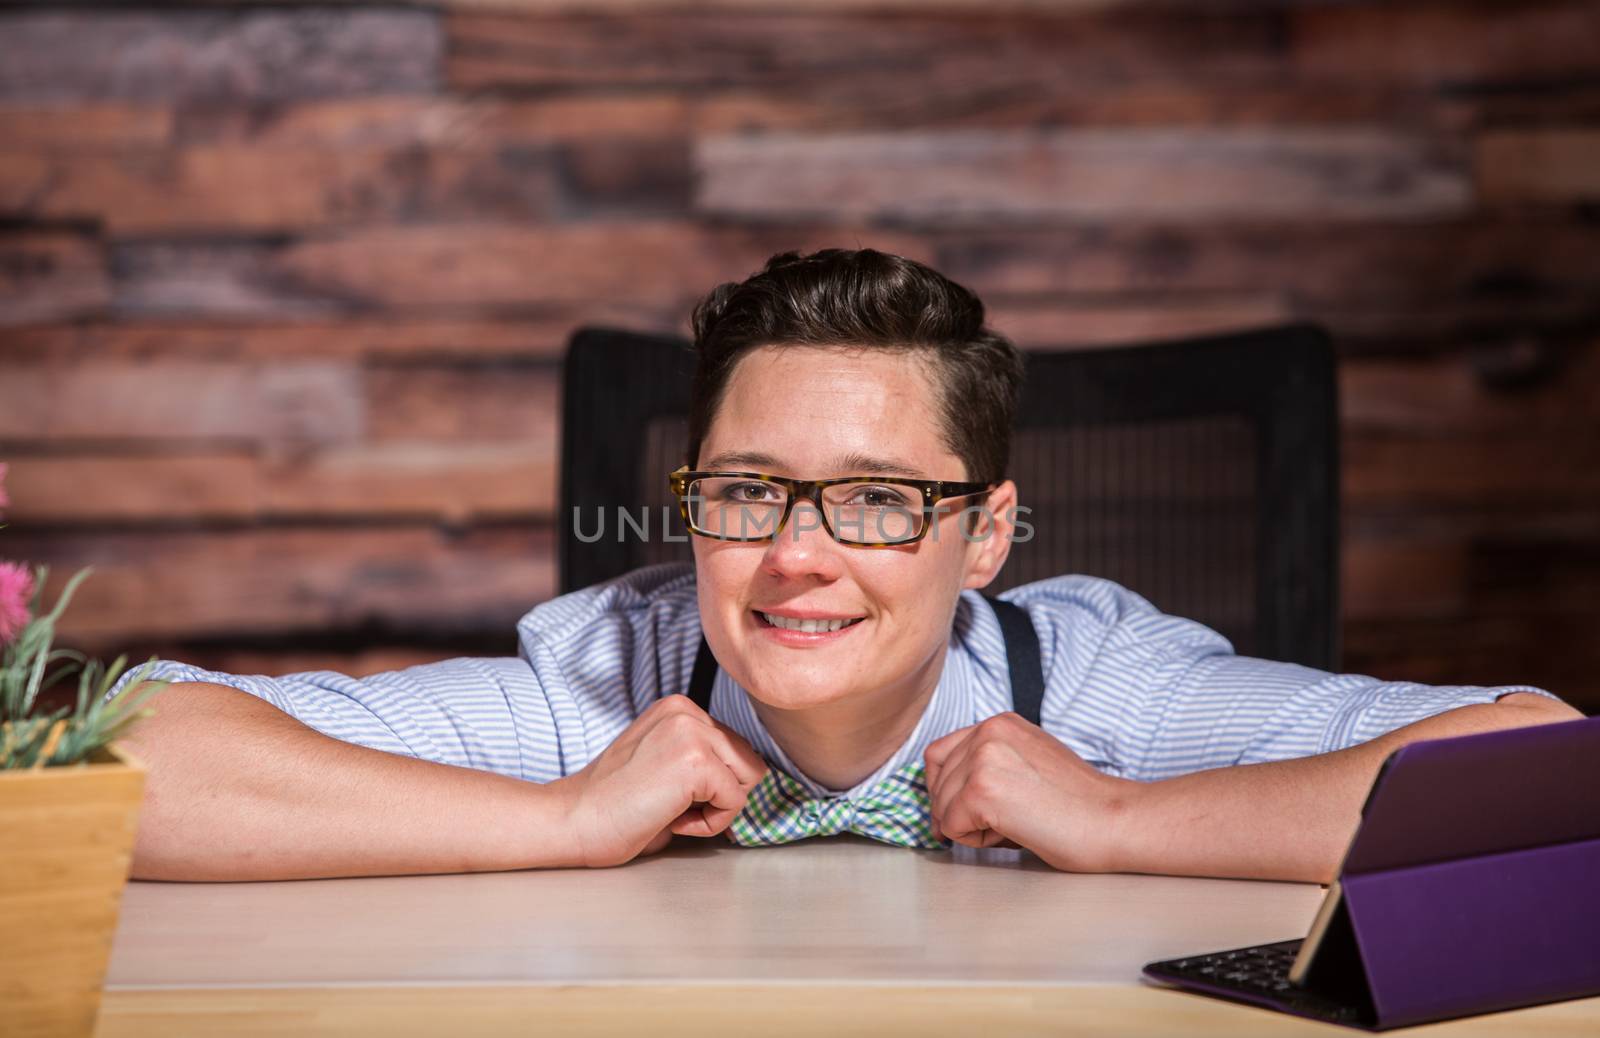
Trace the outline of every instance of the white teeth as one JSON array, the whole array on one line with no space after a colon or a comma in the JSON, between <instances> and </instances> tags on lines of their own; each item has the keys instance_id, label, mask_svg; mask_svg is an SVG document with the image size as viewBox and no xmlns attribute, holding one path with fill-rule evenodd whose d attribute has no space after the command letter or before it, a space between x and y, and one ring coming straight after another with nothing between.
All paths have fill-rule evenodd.
<instances>
[{"instance_id":1,"label":"white teeth","mask_svg":"<svg viewBox=\"0 0 1600 1038\"><path fill-rule=\"evenodd\" d=\"M853 621L849 619L817 620L803 620L784 617L763 612L759 614L768 622L774 626L790 630L812 633L837 631Z\"/></svg>"}]
</instances>

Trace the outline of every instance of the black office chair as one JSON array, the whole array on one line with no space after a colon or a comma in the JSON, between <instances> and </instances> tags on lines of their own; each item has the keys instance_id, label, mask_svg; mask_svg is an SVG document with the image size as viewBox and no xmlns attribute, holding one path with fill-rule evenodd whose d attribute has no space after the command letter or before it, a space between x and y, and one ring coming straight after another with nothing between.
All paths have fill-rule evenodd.
<instances>
[{"instance_id":1,"label":"black office chair","mask_svg":"<svg viewBox=\"0 0 1600 1038\"><path fill-rule=\"evenodd\" d=\"M1104 576L1138 592L1166 612L1202 621L1228 637L1241 654L1338 669L1337 553L1338 491L1336 388L1332 345L1319 327L1301 325L1111 349L1030 353L1010 468L1035 536L1017 543L989 593L1062 573ZM576 332L569 346L565 374L559 525L560 590L574 590L645 565L692 557L665 475L684 462L693 356L681 338L589 327ZM627 511L633 524L619 532L619 509Z\"/></svg>"}]
</instances>

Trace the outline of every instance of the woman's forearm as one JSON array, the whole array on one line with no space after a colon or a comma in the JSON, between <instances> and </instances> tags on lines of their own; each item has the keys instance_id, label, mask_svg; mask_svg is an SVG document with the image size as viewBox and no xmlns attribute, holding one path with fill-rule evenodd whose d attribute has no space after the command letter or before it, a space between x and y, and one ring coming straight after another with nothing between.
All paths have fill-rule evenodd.
<instances>
[{"instance_id":1,"label":"woman's forearm","mask_svg":"<svg viewBox=\"0 0 1600 1038\"><path fill-rule=\"evenodd\" d=\"M1114 871L1328 883L1334 878L1361 815L1361 810L1382 762L1392 751L1412 741L1581 718L1582 714L1569 706L1522 692L1491 703L1460 707L1391 731L1369 742L1317 756L1207 770L1147 784L1139 788L1120 815Z\"/></svg>"},{"instance_id":2,"label":"woman's forearm","mask_svg":"<svg viewBox=\"0 0 1600 1038\"><path fill-rule=\"evenodd\" d=\"M136 723L121 741L147 766L146 787L132 867L132 878L159 880L270 880L344 876L485 871L577 865L559 784L541 785L490 772L461 768L388 753L329 738L249 693L221 685L181 681L152 696L153 715Z\"/></svg>"}]
</instances>

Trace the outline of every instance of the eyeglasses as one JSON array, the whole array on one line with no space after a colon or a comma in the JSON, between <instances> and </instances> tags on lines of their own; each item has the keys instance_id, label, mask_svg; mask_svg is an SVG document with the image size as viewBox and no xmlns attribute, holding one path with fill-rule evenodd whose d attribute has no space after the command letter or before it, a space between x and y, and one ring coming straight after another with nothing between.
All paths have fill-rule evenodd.
<instances>
[{"instance_id":1,"label":"eyeglasses","mask_svg":"<svg viewBox=\"0 0 1600 1038\"><path fill-rule=\"evenodd\" d=\"M923 538L932 524L927 520L941 501L989 492L999 483L953 482L894 477L851 476L820 480L800 480L763 473L689 470L685 466L668 475L685 524L693 534L729 541L759 541L774 538L784 526L797 499L809 500L817 509L824 529L837 541L852 545L877 547L912 543Z\"/></svg>"}]
</instances>

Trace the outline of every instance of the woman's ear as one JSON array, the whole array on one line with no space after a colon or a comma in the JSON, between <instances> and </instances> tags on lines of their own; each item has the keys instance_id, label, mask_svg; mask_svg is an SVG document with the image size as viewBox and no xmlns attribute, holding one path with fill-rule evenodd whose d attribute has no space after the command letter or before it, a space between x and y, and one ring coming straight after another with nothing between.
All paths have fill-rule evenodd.
<instances>
[{"instance_id":1,"label":"woman's ear","mask_svg":"<svg viewBox=\"0 0 1600 1038\"><path fill-rule=\"evenodd\" d=\"M981 589L993 581L1005 563L1016 531L1019 512L1017 489L1013 481L1007 479L977 503L963 510L960 526L966 549L966 571L962 585L964 589Z\"/></svg>"}]
</instances>

